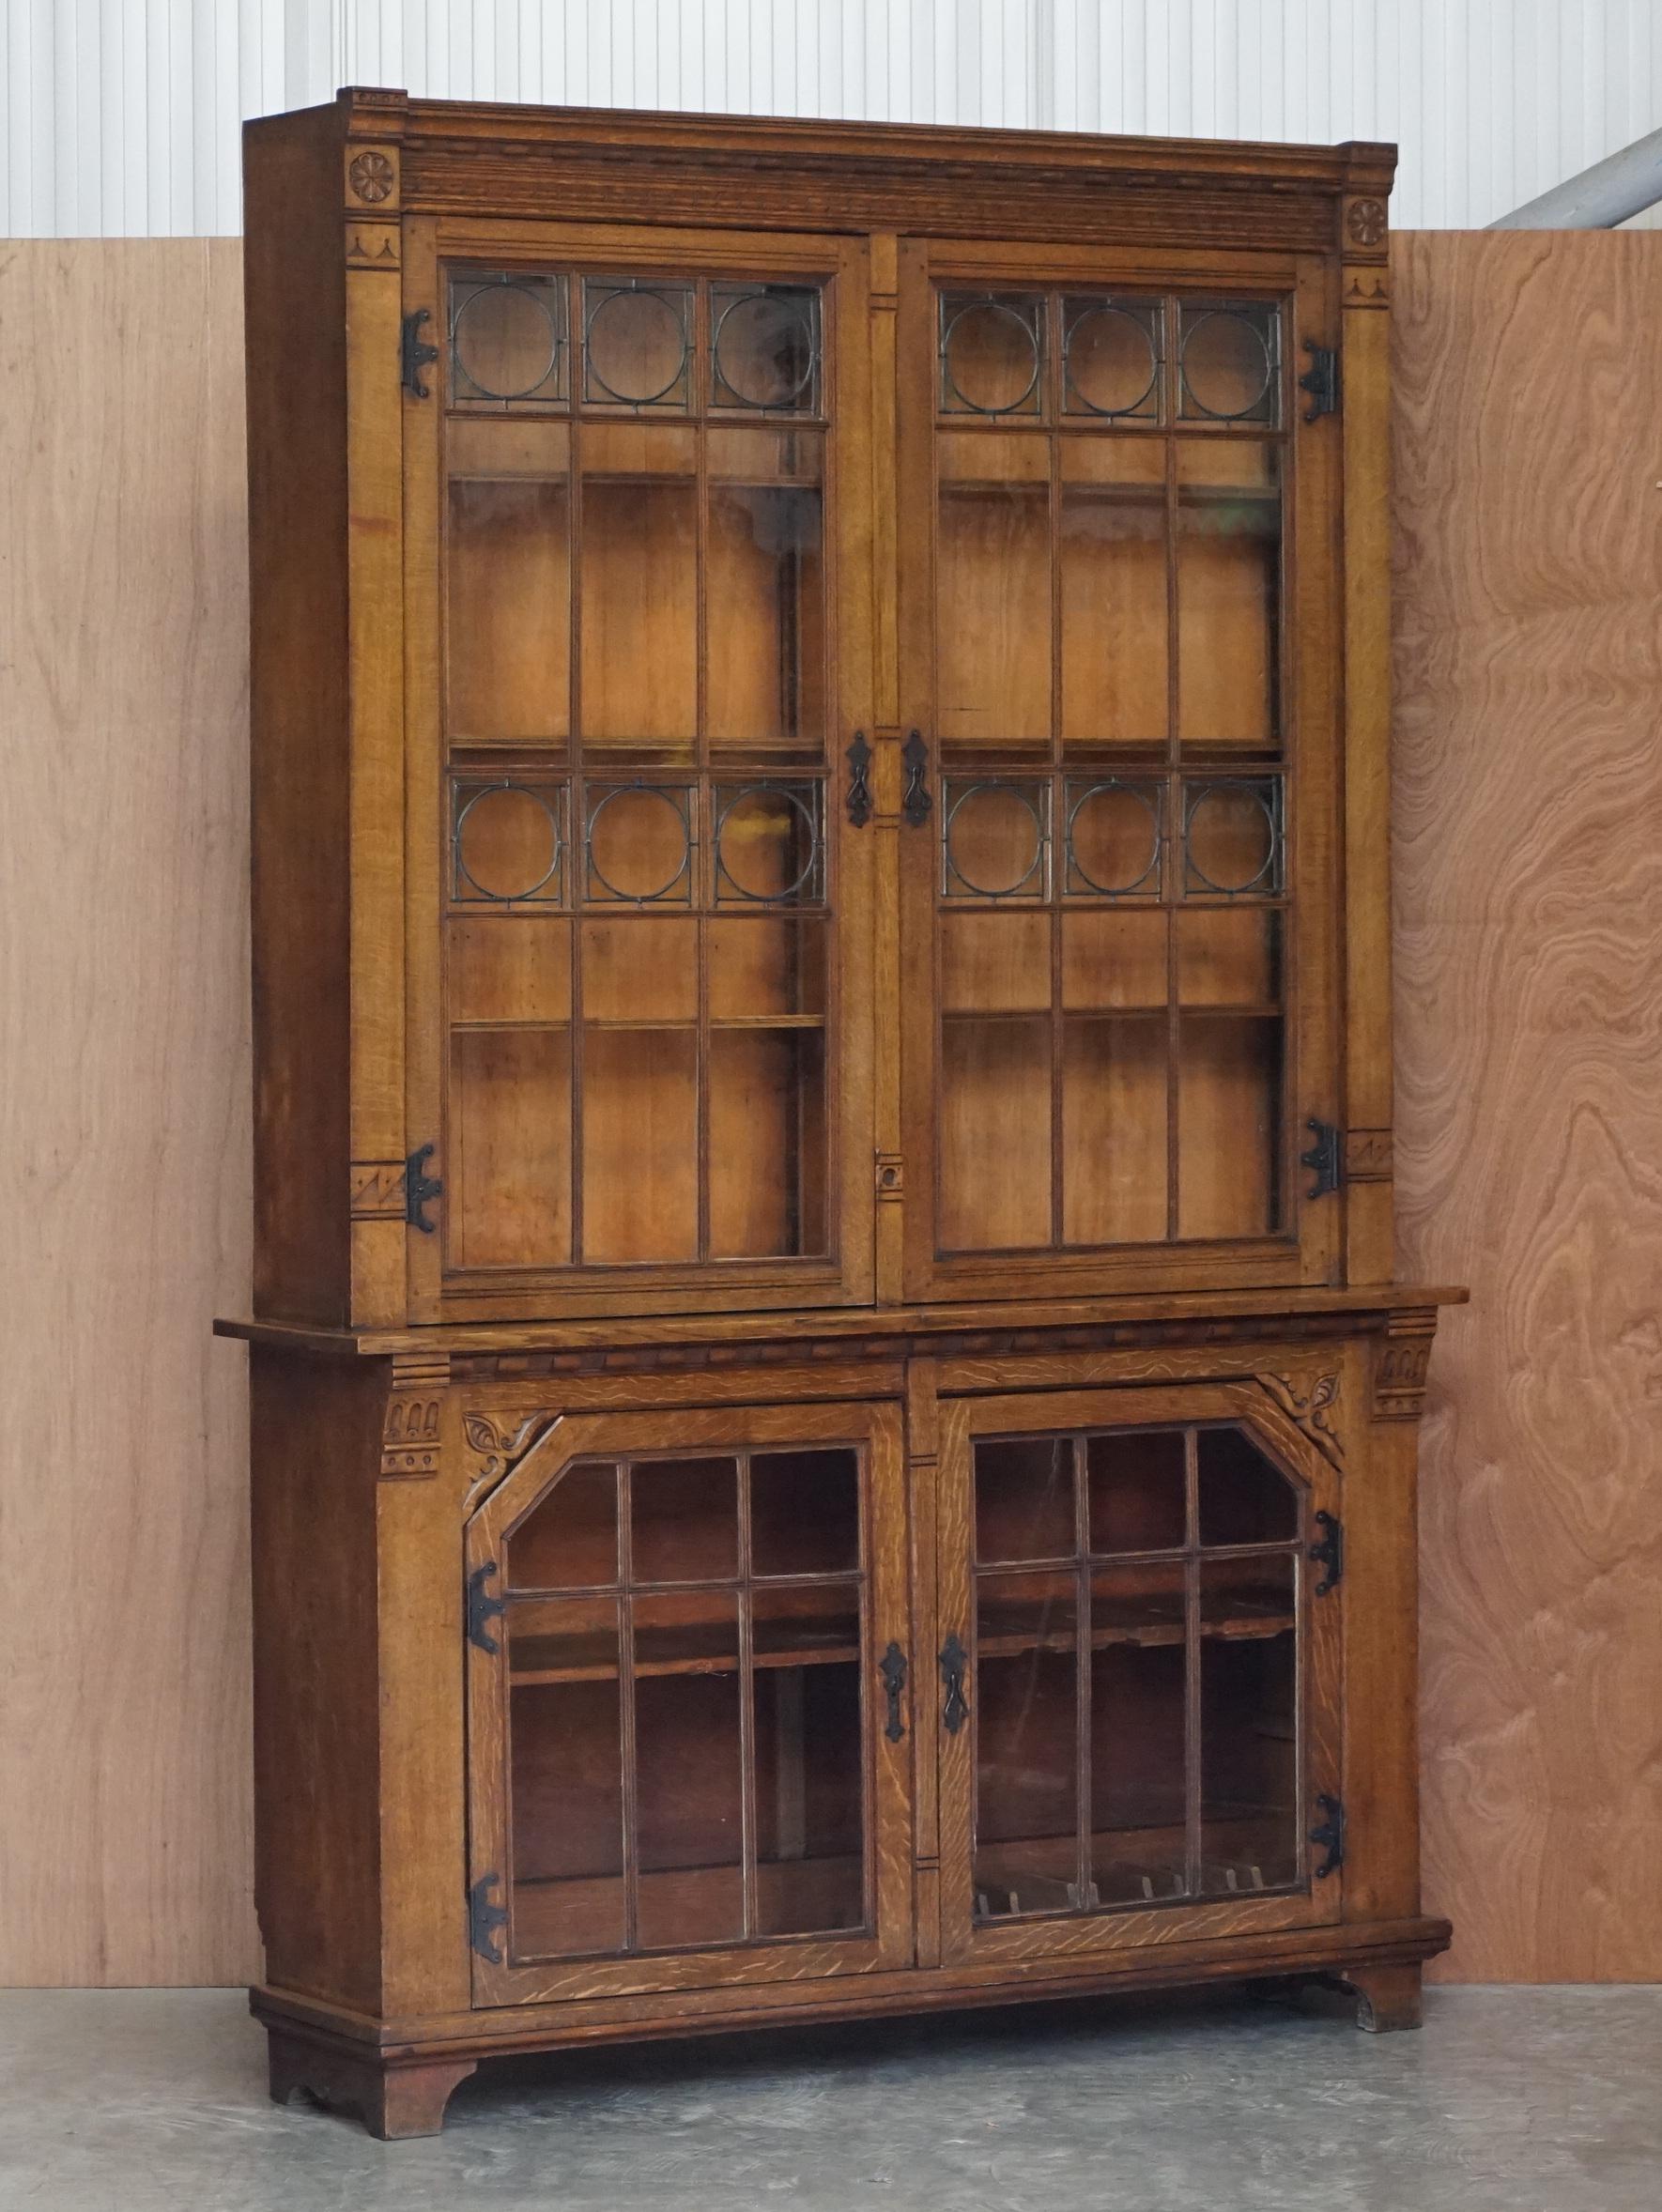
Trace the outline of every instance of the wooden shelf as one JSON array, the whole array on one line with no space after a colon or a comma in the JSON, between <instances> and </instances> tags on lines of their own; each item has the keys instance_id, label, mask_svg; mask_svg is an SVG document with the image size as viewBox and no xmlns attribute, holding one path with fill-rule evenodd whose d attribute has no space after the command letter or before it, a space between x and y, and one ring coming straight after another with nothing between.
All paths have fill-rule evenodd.
<instances>
[{"instance_id":1,"label":"wooden shelf","mask_svg":"<svg viewBox=\"0 0 1662 2212\"><path fill-rule=\"evenodd\" d=\"M636 1631L634 1678L736 1674L740 1665L735 1624L727 1621ZM512 1637L510 1648L510 1680L515 1687L618 1679L618 1638L598 1633L591 1636ZM828 1616L823 1621L758 1622L753 1630L752 1666L758 1670L856 1663L862 1654L856 1615Z\"/></svg>"},{"instance_id":2,"label":"wooden shelf","mask_svg":"<svg viewBox=\"0 0 1662 2212\"><path fill-rule=\"evenodd\" d=\"M622 1929L622 1883L618 1874L518 1880L512 1890L514 1955L522 1959L619 1955L596 1940L597 1930ZM777 1935L847 1934L862 1925L865 1870L859 1857L850 1854L762 1862L755 1868L760 1941ZM640 1871L638 1889L642 1950L689 1948L743 1942L739 1907L740 1869L733 1865Z\"/></svg>"},{"instance_id":3,"label":"wooden shelf","mask_svg":"<svg viewBox=\"0 0 1662 2212\"><path fill-rule=\"evenodd\" d=\"M1182 1644L1186 1635L1182 1600L1117 1601L1110 1613L1100 1601L1094 1605L1089 1647L1094 1651L1123 1645L1148 1647ZM1015 1656L1036 1650L1072 1651L1078 1647L1074 1628L1065 1621L1051 1625L1039 1619L1038 1607L1023 1605L1001 1605L996 1602L980 1605L976 1641L977 1657ZM1265 1639L1294 1631L1297 1618L1279 1601L1273 1603L1237 1596L1226 1610L1201 1618L1200 1632L1203 1640L1248 1641Z\"/></svg>"}]
</instances>

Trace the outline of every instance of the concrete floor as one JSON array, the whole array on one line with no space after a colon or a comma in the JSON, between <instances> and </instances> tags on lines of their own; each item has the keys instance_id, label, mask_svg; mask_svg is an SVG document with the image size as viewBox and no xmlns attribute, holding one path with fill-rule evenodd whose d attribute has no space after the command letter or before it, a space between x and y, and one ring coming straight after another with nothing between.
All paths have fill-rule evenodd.
<instances>
[{"instance_id":1,"label":"concrete floor","mask_svg":"<svg viewBox=\"0 0 1662 2212\"><path fill-rule=\"evenodd\" d=\"M0 1991L0 2207L9 2212L742 2212L788 2204L814 2212L1657 2212L1662 2205L1662 1988L1432 1990L1423 2032L1367 2037L1336 2014L1244 1999L1062 2006L501 2063L461 2086L442 2138L386 2146L303 2102L280 2111L265 2096L262 2041L238 1991Z\"/></svg>"}]
</instances>

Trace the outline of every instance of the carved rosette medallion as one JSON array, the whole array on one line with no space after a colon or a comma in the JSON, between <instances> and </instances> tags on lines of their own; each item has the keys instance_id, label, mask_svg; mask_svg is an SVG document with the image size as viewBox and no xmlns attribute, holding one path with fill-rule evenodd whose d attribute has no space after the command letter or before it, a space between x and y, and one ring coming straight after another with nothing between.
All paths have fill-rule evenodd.
<instances>
[{"instance_id":1,"label":"carved rosette medallion","mask_svg":"<svg viewBox=\"0 0 1662 2212\"><path fill-rule=\"evenodd\" d=\"M1337 1372L1319 1375L1313 1379L1261 1372L1254 1378L1333 1467L1342 1469L1345 1447L1331 1419L1340 1396L1341 1377Z\"/></svg>"},{"instance_id":2,"label":"carved rosette medallion","mask_svg":"<svg viewBox=\"0 0 1662 2212\"><path fill-rule=\"evenodd\" d=\"M392 198L397 184L397 171L394 158L389 153L377 148L368 148L358 153L349 160L346 173L348 187L355 196L365 205L377 206Z\"/></svg>"},{"instance_id":3,"label":"carved rosette medallion","mask_svg":"<svg viewBox=\"0 0 1662 2212\"><path fill-rule=\"evenodd\" d=\"M1384 201L1372 196L1351 200L1346 208L1345 223L1347 237L1351 245L1366 249L1377 248L1386 240L1388 223L1387 211Z\"/></svg>"}]
</instances>

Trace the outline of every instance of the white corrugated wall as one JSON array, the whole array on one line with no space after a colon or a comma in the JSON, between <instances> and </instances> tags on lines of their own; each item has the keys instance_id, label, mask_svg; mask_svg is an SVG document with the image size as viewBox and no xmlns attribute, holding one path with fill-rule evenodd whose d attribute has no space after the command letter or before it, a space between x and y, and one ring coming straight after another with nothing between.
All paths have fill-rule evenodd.
<instances>
[{"instance_id":1,"label":"white corrugated wall","mask_svg":"<svg viewBox=\"0 0 1662 2212\"><path fill-rule=\"evenodd\" d=\"M239 229L238 120L325 99L338 83L386 84L427 95L1292 140L1396 139L1403 151L1394 217L1401 227L1478 226L1662 123L1662 0L0 0L0 233L27 236L201 234Z\"/></svg>"}]
</instances>

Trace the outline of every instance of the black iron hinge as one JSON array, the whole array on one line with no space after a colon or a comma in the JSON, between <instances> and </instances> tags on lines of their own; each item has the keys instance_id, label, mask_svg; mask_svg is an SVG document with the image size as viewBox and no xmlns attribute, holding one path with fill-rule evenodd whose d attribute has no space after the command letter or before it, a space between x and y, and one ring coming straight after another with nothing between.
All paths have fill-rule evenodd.
<instances>
[{"instance_id":1,"label":"black iron hinge","mask_svg":"<svg viewBox=\"0 0 1662 2212\"><path fill-rule=\"evenodd\" d=\"M427 1176L423 1171L425 1163L435 1151L436 1145L429 1142L408 1155L405 1163L406 1218L408 1224L426 1234L435 1233L436 1223L425 1218L423 1207L428 1201L436 1200L442 1194L444 1186L440 1179Z\"/></svg>"},{"instance_id":2,"label":"black iron hinge","mask_svg":"<svg viewBox=\"0 0 1662 2212\"><path fill-rule=\"evenodd\" d=\"M420 335L423 325L430 321L430 311L419 308L402 318L400 346L401 382L404 389L416 398L424 399L431 395L423 379L423 370L439 359L438 347L423 341Z\"/></svg>"},{"instance_id":3,"label":"black iron hinge","mask_svg":"<svg viewBox=\"0 0 1662 2212\"><path fill-rule=\"evenodd\" d=\"M1324 1510L1318 1510L1314 1516L1322 1533L1320 1540L1309 1545L1308 1556L1311 1562L1324 1567L1323 1576L1315 1586L1315 1594L1319 1597L1329 1594L1342 1581L1344 1571L1344 1544L1342 1524L1338 1517Z\"/></svg>"},{"instance_id":4,"label":"black iron hinge","mask_svg":"<svg viewBox=\"0 0 1662 2212\"><path fill-rule=\"evenodd\" d=\"M856 731L845 756L849 770L849 778L846 796L846 812L851 826L857 828L865 826L871 817L873 803L869 776L872 750L863 732Z\"/></svg>"},{"instance_id":5,"label":"black iron hinge","mask_svg":"<svg viewBox=\"0 0 1662 2212\"><path fill-rule=\"evenodd\" d=\"M1343 1866L1346 1852L1346 1814L1341 1799L1326 1793L1319 1793L1316 1802L1324 1816L1323 1820L1309 1831L1309 1841L1326 1853L1325 1860L1314 1869L1318 1880L1328 1879Z\"/></svg>"},{"instance_id":6,"label":"black iron hinge","mask_svg":"<svg viewBox=\"0 0 1662 2212\"><path fill-rule=\"evenodd\" d=\"M910 825L919 827L926 822L931 810L932 801L928 786L928 749L919 730L912 730L901 748L901 759L906 777L901 803L902 813Z\"/></svg>"},{"instance_id":7,"label":"black iron hinge","mask_svg":"<svg viewBox=\"0 0 1662 2212\"><path fill-rule=\"evenodd\" d=\"M1315 1140L1311 1146L1300 1155L1300 1164L1313 1170L1315 1180L1304 1195L1313 1200L1338 1190L1343 1183L1343 1136L1337 1127L1312 1117L1305 1122Z\"/></svg>"},{"instance_id":8,"label":"black iron hinge","mask_svg":"<svg viewBox=\"0 0 1662 2212\"><path fill-rule=\"evenodd\" d=\"M472 1884L469 1893L469 1941L472 1951L487 1962L499 1966L504 1963L504 1953L498 1940L499 1932L507 1927L509 1916L506 1907L492 1903L489 1894L500 1881L500 1874L493 1871L485 1875Z\"/></svg>"},{"instance_id":9,"label":"black iron hinge","mask_svg":"<svg viewBox=\"0 0 1662 2212\"><path fill-rule=\"evenodd\" d=\"M1303 419L1309 423L1325 415L1337 413L1341 403L1341 387L1339 359L1336 348L1325 347L1306 338L1303 348L1311 357L1312 366L1299 379L1300 389L1310 395Z\"/></svg>"},{"instance_id":10,"label":"black iron hinge","mask_svg":"<svg viewBox=\"0 0 1662 2212\"><path fill-rule=\"evenodd\" d=\"M505 1603L500 1599L488 1593L485 1586L494 1578L498 1571L498 1562L493 1559L485 1562L469 1576L467 1587L466 1623L468 1642L488 1655L499 1656L501 1646L490 1630L489 1622L506 1613Z\"/></svg>"}]
</instances>

